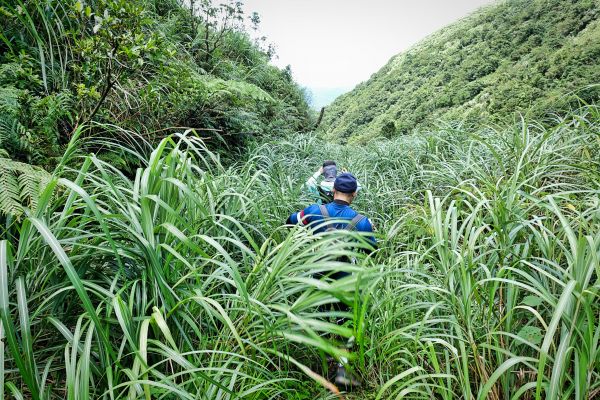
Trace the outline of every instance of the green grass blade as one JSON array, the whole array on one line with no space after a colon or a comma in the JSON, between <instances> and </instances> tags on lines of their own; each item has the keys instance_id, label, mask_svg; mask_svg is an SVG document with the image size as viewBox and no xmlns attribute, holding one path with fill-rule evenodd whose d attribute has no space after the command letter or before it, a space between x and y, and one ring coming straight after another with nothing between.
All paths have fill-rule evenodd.
<instances>
[{"instance_id":1,"label":"green grass blade","mask_svg":"<svg viewBox=\"0 0 600 400\"><path fill-rule=\"evenodd\" d=\"M104 330L100 328L102 325L89 297L85 289L82 281L62 247L56 238L44 223L40 220L36 218L29 218L32 223L50 247L64 269L68 277L76 291L82 303L84 309L97 327L97 331L100 338L112 360L116 360L116 356L109 340Z\"/></svg>"}]
</instances>

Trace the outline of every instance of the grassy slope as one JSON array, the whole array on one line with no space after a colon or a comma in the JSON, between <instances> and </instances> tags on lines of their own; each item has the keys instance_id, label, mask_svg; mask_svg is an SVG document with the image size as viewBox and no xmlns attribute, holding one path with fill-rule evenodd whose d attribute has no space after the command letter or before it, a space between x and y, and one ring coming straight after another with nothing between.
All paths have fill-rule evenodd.
<instances>
[{"instance_id":1,"label":"grassy slope","mask_svg":"<svg viewBox=\"0 0 600 400\"><path fill-rule=\"evenodd\" d=\"M542 115L564 106L564 95L600 81L600 67L597 62L600 55L600 0L561 1L557 0L509 0L483 9L429 37L411 49L394 57L367 81L341 97L330 106L321 125L321 130L330 141L365 141L375 137L403 134L416 129L432 127L438 119L478 122L503 119L518 111ZM598 98L598 88L579 91L579 95L588 101Z\"/></svg>"},{"instance_id":2,"label":"grassy slope","mask_svg":"<svg viewBox=\"0 0 600 400\"><path fill-rule=\"evenodd\" d=\"M598 129L600 111L592 106L544 128L533 121L495 129L450 129L359 146L326 145L311 134L260 144L236 166L226 167L191 134L165 138L131 179L93 155L86 156L78 170L59 169L30 217L5 220L0 248L0 312L5 340L0 375L6 384L4 393L42 394L41 398L128 398L140 399L174 395L186 399L265 399L333 399L336 388L322 386L320 356L345 354L332 336L357 337L351 363L367 384L359 399L379 393L385 398L472 398L503 399L523 389L529 398L539 389L542 399L585 398L599 389L598 252L600 245L600 177ZM301 183L324 157L332 157L357 174L365 186L355 207L371 217L379 229L380 249L371 259L360 255L358 266L335 263L336 254L352 254L351 245L332 235L317 238L303 228L287 229L281 226L286 216L311 201L300 192ZM355 306L351 324L342 329L327 322L331 316L317 306L342 297ZM311 279L316 269L342 268L356 273L344 281L324 282Z\"/></svg>"}]
</instances>

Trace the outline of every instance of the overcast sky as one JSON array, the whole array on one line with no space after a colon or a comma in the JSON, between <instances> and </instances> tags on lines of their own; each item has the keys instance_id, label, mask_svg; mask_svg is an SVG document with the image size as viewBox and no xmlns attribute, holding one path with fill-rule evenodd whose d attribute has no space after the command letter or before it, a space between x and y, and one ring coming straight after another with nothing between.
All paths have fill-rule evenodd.
<instances>
[{"instance_id":1,"label":"overcast sky","mask_svg":"<svg viewBox=\"0 0 600 400\"><path fill-rule=\"evenodd\" d=\"M300 84L318 92L339 88L348 90L364 80L383 66L394 55L408 48L430 34L494 0L244 0L246 13L257 11L261 18L261 33L276 45L278 57L273 63L282 67L290 64L295 78Z\"/></svg>"}]
</instances>

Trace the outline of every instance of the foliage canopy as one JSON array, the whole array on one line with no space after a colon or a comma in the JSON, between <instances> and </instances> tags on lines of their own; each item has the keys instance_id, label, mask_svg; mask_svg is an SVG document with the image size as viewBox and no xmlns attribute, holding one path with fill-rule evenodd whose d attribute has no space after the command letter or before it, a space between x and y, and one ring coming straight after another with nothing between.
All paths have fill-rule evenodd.
<instances>
[{"instance_id":1,"label":"foliage canopy","mask_svg":"<svg viewBox=\"0 0 600 400\"><path fill-rule=\"evenodd\" d=\"M269 64L273 48L265 47L264 40L250 38L239 2L229 1L217 6L209 1L193 1L189 9L175 1L117 0L30 1L2 0L0 11L0 146L11 158L48 167L54 166L77 126L91 122L107 122L121 128L136 131L152 142L166 135L165 127L187 127L197 129L206 138L211 137L214 147L241 144L245 137L295 132L307 128L311 121L303 90L293 81L289 69L281 70ZM136 161L114 158L114 162L124 164ZM251 16L252 23L258 23L257 16Z\"/></svg>"}]
</instances>

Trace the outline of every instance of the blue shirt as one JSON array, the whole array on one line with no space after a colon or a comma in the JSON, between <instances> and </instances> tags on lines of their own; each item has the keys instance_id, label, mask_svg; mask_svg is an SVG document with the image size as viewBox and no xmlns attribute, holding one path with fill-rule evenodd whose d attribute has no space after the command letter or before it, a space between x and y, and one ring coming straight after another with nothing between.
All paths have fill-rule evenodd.
<instances>
[{"instance_id":1,"label":"blue shirt","mask_svg":"<svg viewBox=\"0 0 600 400\"><path fill-rule=\"evenodd\" d=\"M293 214L288 218L288 222L292 224L300 224L313 226L316 233L324 232L326 228L332 225L325 225L318 223L322 221L326 219L321 213L319 204L313 204L298 212ZM325 205L331 219L340 220L348 220L348 223L340 222L333 225L337 229L345 229L349 222L358 215L358 212L351 208L348 203L339 200L335 200ZM373 227L369 219L365 217L357 223L355 230L361 232L373 233ZM374 245L376 241L372 235L367 237Z\"/></svg>"}]
</instances>

